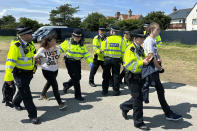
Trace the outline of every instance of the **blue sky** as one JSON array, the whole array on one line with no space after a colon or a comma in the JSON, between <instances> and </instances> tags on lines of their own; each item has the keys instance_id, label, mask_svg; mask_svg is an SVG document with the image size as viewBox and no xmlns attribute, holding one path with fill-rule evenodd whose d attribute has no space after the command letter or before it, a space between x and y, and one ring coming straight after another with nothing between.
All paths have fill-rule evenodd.
<instances>
[{"instance_id":1,"label":"blue sky","mask_svg":"<svg viewBox=\"0 0 197 131\"><path fill-rule=\"evenodd\" d=\"M197 1L195 0L0 0L0 18L5 15L12 15L18 19L18 18L23 17L27 17L38 21L44 23L49 23L48 18L49 20L49 14L50 10L54 9L59 6L65 3L67 3L71 4L75 7L76 6L80 6L79 10L81 11L74 15L83 18L85 18L88 14L94 12L98 12L103 14L106 16L114 16L115 12L119 11L122 13L127 14L129 9L133 10L133 14L142 14L144 17L148 13L152 11L163 11L167 14L171 13L174 6L176 6L178 10L179 9L186 8L192 8Z\"/></svg>"}]
</instances>

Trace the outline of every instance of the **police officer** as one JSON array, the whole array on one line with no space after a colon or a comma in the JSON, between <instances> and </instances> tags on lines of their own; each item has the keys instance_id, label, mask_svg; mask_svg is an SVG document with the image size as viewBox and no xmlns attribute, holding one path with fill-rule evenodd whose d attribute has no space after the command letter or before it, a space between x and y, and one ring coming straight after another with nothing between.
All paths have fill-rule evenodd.
<instances>
[{"instance_id":1,"label":"police officer","mask_svg":"<svg viewBox=\"0 0 197 131\"><path fill-rule=\"evenodd\" d=\"M120 95L120 90L119 92L120 85L119 80L121 61L123 60L121 60L124 54L124 52L126 48L126 44L123 38L119 35L118 36L119 29L118 27L112 26L110 32L110 36L105 39L107 40L102 43L105 43L101 45L101 48L104 53L104 62L103 75L103 79L102 86L103 90L102 93L104 96L108 94L109 83L110 75L110 70L112 69L113 87L113 95L118 96L116 95Z\"/></svg>"},{"instance_id":2,"label":"police officer","mask_svg":"<svg viewBox=\"0 0 197 131\"><path fill-rule=\"evenodd\" d=\"M126 43L127 48L131 43L132 45L131 35L129 30L125 30L124 33L124 37L123 37ZM120 84L123 84L122 81L122 80L125 76L125 70L124 68L120 74ZM125 83L126 85L126 81L124 81L124 85Z\"/></svg>"},{"instance_id":3,"label":"police officer","mask_svg":"<svg viewBox=\"0 0 197 131\"><path fill-rule=\"evenodd\" d=\"M94 77L100 65L101 66L103 70L104 55L101 49L101 42L102 44L104 40L105 42L106 37L105 33L106 31L106 27L104 26L100 26L98 31L98 35L95 36L93 40L93 46L94 54L93 67L91 69L89 78L89 82L90 86L95 87L96 87L95 83L94 82Z\"/></svg>"},{"instance_id":4,"label":"police officer","mask_svg":"<svg viewBox=\"0 0 197 131\"><path fill-rule=\"evenodd\" d=\"M23 100L24 105L27 110L28 114L28 115L30 119L33 124L37 124L39 123L39 119L37 117L37 110L34 104L29 85L31 80L32 80L34 71L35 71L35 61L33 58L36 52L36 50L32 41L32 32L31 28L22 26L17 27L17 33L18 35L17 39L13 40L10 47L7 57L6 64L6 71L5 75L4 80L10 86L13 82L13 76L15 81L18 88L18 92L15 97L13 101L13 106L14 106L16 110L23 110L23 109L20 105Z\"/></svg>"},{"instance_id":5,"label":"police officer","mask_svg":"<svg viewBox=\"0 0 197 131\"><path fill-rule=\"evenodd\" d=\"M71 79L67 82L63 83L64 89L64 93L67 93L67 90L72 86L74 86L75 92L75 99L82 101L84 100L81 95L81 89L80 85L81 75L81 59L84 58L90 65L90 69L92 66L93 60L88 52L84 43L83 35L81 29L75 29L72 34L72 38L70 40L66 40L59 46L60 50L60 52L65 54L65 58L64 56L66 66Z\"/></svg>"},{"instance_id":6,"label":"police officer","mask_svg":"<svg viewBox=\"0 0 197 131\"><path fill-rule=\"evenodd\" d=\"M129 119L127 117L127 112L128 114L129 110L133 109L133 113L134 125L136 128L145 129L150 129L144 124L143 119L143 98L141 90L143 86L143 80L141 79L141 75L142 67L145 63L146 66L148 63L148 62L145 58L144 60L145 55L142 47L141 46L145 38L145 37L144 33L142 29L137 29L132 32L133 38L134 36L133 43L129 46L128 46L125 52L124 59L123 58L124 63L123 67L124 66L126 70L126 76L129 88L131 92L132 98L129 100L125 102L120 105L120 109L122 110L122 114L125 119Z\"/></svg>"}]
</instances>

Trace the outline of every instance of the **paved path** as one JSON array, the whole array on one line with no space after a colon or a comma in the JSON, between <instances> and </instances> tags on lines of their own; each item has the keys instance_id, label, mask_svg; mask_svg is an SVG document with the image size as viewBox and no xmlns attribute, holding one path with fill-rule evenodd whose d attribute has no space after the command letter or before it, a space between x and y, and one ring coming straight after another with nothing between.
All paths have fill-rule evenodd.
<instances>
[{"instance_id":1,"label":"paved path","mask_svg":"<svg viewBox=\"0 0 197 131\"><path fill-rule=\"evenodd\" d=\"M86 100L85 102L79 102L72 98L75 96L73 94L73 88L68 91L68 94L64 95L62 91L62 83L69 79L66 69L59 69L58 80L61 96L63 100L67 100L68 105L67 109L63 111L59 111L58 108L57 103L54 99L53 93L50 89L47 95L50 99L50 101L45 101L39 100L39 96L42 89L45 83L45 79L43 77L40 69L39 69L33 79L31 83L31 88L34 100L34 102L38 109L38 115L43 123L35 126L29 123L26 110L19 112L13 109L4 106L4 104L0 103L0 131L64 131L126 131L139 130L133 127L132 112L131 110L129 113L130 120L124 120L122 116L119 107L120 103L130 98L130 94L127 87L121 89L123 94L120 96L115 96L101 97L101 86L96 87L94 88L89 86L88 83L89 71L82 71L82 78L81 82L82 92ZM151 129L156 131L163 130L179 130L196 131L197 127L197 88L189 86L183 84L171 83L163 83L166 89L166 98L171 107L174 111L179 113L183 115L184 119L178 122L172 122L165 120L164 116L159 104L155 90L151 87L150 94L150 104L144 104L144 118L145 122L151 127ZM0 65L0 84L2 87L4 72L4 67ZM100 84L102 80L101 73L97 73L95 80L95 82ZM0 100L2 100L1 90L0 92ZM112 94L112 90L110 87L110 95Z\"/></svg>"}]
</instances>

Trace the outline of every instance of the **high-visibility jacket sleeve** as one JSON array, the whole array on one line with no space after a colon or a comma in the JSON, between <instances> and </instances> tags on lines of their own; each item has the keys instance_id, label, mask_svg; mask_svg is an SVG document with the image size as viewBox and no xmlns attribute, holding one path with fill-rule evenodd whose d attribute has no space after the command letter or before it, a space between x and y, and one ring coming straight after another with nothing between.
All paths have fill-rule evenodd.
<instances>
[{"instance_id":1,"label":"high-visibility jacket sleeve","mask_svg":"<svg viewBox=\"0 0 197 131\"><path fill-rule=\"evenodd\" d=\"M125 51L127 47L127 42L126 44L125 40L123 40L121 52L122 52L122 59L124 57Z\"/></svg>"},{"instance_id":2,"label":"high-visibility jacket sleeve","mask_svg":"<svg viewBox=\"0 0 197 131\"><path fill-rule=\"evenodd\" d=\"M93 46L94 54L100 54L100 47L99 40L96 36L93 40Z\"/></svg>"},{"instance_id":3,"label":"high-visibility jacket sleeve","mask_svg":"<svg viewBox=\"0 0 197 131\"><path fill-rule=\"evenodd\" d=\"M130 50L130 46L126 49L125 53L123 61L124 59L124 67L130 71L134 73L138 73L142 71L141 70L143 65L143 59L141 59L139 60L134 52Z\"/></svg>"},{"instance_id":4,"label":"high-visibility jacket sleeve","mask_svg":"<svg viewBox=\"0 0 197 131\"><path fill-rule=\"evenodd\" d=\"M69 45L68 40L65 40L64 42L59 45L59 49L60 53L66 53L69 48Z\"/></svg>"},{"instance_id":5,"label":"high-visibility jacket sleeve","mask_svg":"<svg viewBox=\"0 0 197 131\"><path fill-rule=\"evenodd\" d=\"M107 37L106 40L101 42L101 50L104 51L106 47Z\"/></svg>"},{"instance_id":6,"label":"high-visibility jacket sleeve","mask_svg":"<svg viewBox=\"0 0 197 131\"><path fill-rule=\"evenodd\" d=\"M162 43L161 36L159 34L156 38L157 46L159 49L161 47Z\"/></svg>"},{"instance_id":7,"label":"high-visibility jacket sleeve","mask_svg":"<svg viewBox=\"0 0 197 131\"><path fill-rule=\"evenodd\" d=\"M16 62L18 58L19 50L17 50L17 48L15 44L14 44L12 45L11 45L8 53L5 67L5 72L4 81L13 81L13 73L12 75L13 70L16 65Z\"/></svg>"},{"instance_id":8,"label":"high-visibility jacket sleeve","mask_svg":"<svg viewBox=\"0 0 197 131\"><path fill-rule=\"evenodd\" d=\"M84 56L84 57L86 61L88 64L93 63L93 60L88 51L85 45L84 46L84 51L85 49Z\"/></svg>"}]
</instances>

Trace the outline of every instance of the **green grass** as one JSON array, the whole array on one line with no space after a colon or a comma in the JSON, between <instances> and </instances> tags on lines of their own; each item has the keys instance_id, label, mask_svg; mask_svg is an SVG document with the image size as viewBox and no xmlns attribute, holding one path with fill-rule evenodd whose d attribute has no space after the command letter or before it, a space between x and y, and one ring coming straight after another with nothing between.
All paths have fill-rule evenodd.
<instances>
[{"instance_id":1,"label":"green grass","mask_svg":"<svg viewBox=\"0 0 197 131\"><path fill-rule=\"evenodd\" d=\"M17 36L0 36L0 41L9 41L15 38Z\"/></svg>"},{"instance_id":2,"label":"green grass","mask_svg":"<svg viewBox=\"0 0 197 131\"><path fill-rule=\"evenodd\" d=\"M193 48L197 48L197 43L193 45L182 44L182 43L174 41L175 42L164 42L163 45L166 46L173 46L180 47Z\"/></svg>"}]
</instances>

